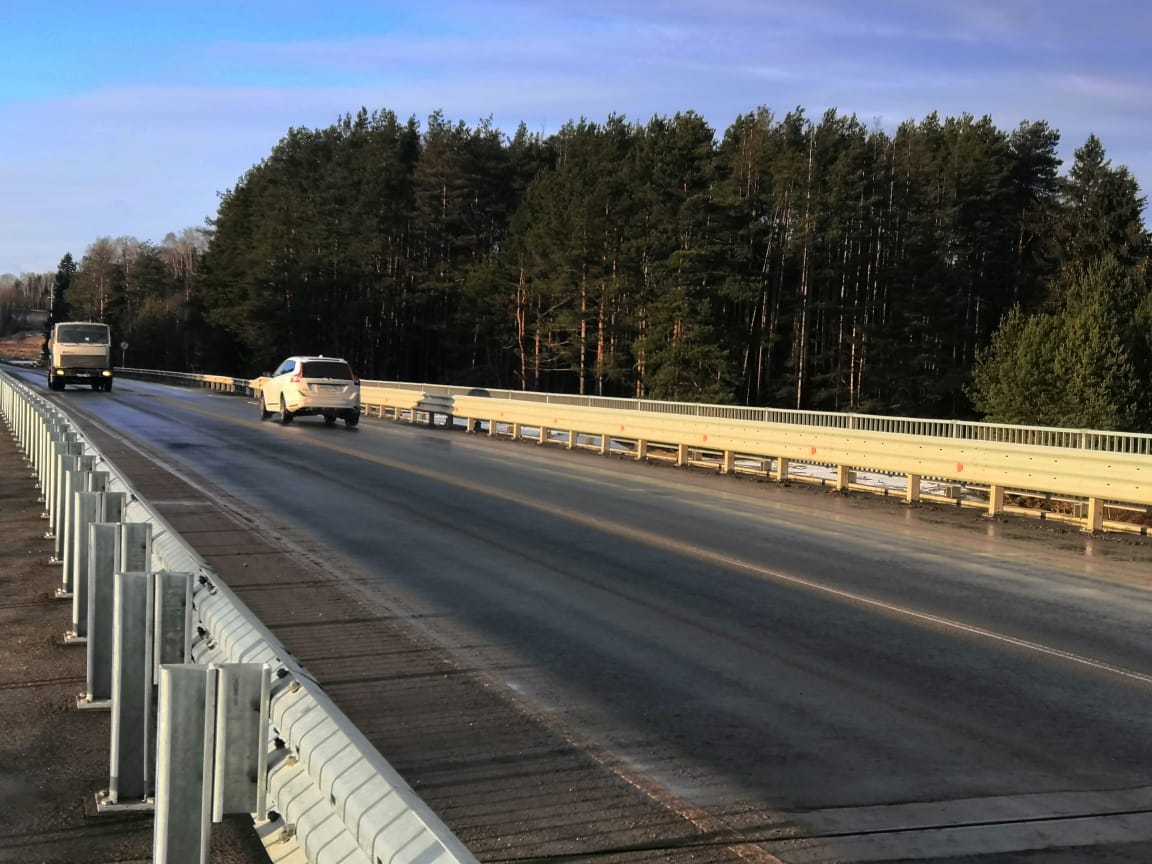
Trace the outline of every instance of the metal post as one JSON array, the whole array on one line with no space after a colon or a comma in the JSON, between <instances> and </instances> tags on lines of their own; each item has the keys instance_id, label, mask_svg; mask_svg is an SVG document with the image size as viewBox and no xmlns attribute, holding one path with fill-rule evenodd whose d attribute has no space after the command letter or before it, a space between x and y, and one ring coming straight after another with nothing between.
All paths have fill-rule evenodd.
<instances>
[{"instance_id":1,"label":"metal post","mask_svg":"<svg viewBox=\"0 0 1152 864\"><path fill-rule=\"evenodd\" d=\"M907 474L907 485L905 499L906 503L915 503L920 501L922 476L918 474Z\"/></svg>"},{"instance_id":2,"label":"metal post","mask_svg":"<svg viewBox=\"0 0 1152 864\"><path fill-rule=\"evenodd\" d=\"M211 789L216 686L217 670L205 665L165 665L160 666L157 749L157 764L153 859L156 864L207 864L209 853L210 822L212 800Z\"/></svg>"},{"instance_id":3,"label":"metal post","mask_svg":"<svg viewBox=\"0 0 1152 864\"><path fill-rule=\"evenodd\" d=\"M77 699L77 708L109 708L111 704L112 686L114 594L115 574L119 567L122 526L116 523L93 523L89 529L89 578L88 599L86 692Z\"/></svg>"},{"instance_id":4,"label":"metal post","mask_svg":"<svg viewBox=\"0 0 1152 864\"><path fill-rule=\"evenodd\" d=\"M52 484L49 490L50 496L48 511L50 520L49 529L50 535L56 539L54 551L54 556L58 561L62 554L61 535L61 526L63 519L62 505L65 488L65 479L68 471L78 469L80 464L80 452L66 452L72 448L79 450L80 444L65 444L64 451L57 454Z\"/></svg>"},{"instance_id":5,"label":"metal post","mask_svg":"<svg viewBox=\"0 0 1152 864\"><path fill-rule=\"evenodd\" d=\"M87 679L87 692L77 703L78 707L104 709L111 708L114 647L115 574L119 572L145 572L150 566L152 525L148 523L131 523L117 524L95 523L90 526Z\"/></svg>"},{"instance_id":6,"label":"metal post","mask_svg":"<svg viewBox=\"0 0 1152 864\"><path fill-rule=\"evenodd\" d=\"M72 629L65 633L65 643L81 644L86 641L87 636L90 577L89 572L89 528L99 517L102 492L81 492L74 495L72 527L71 586L73 604L72 619Z\"/></svg>"},{"instance_id":7,"label":"metal post","mask_svg":"<svg viewBox=\"0 0 1152 864\"><path fill-rule=\"evenodd\" d=\"M773 479L778 482L787 482L789 475L789 459L782 457L777 457L776 462L776 466Z\"/></svg>"},{"instance_id":8,"label":"metal post","mask_svg":"<svg viewBox=\"0 0 1152 864\"><path fill-rule=\"evenodd\" d=\"M266 817L268 730L270 707L270 671L261 664L219 664L218 691L216 701L216 724L212 820L220 823L227 814L250 813L261 819Z\"/></svg>"},{"instance_id":9,"label":"metal post","mask_svg":"<svg viewBox=\"0 0 1152 864\"><path fill-rule=\"evenodd\" d=\"M61 585L56 592L56 597L70 597L72 592L71 564L73 542L72 521L74 517L73 504L75 493L83 489L85 471L80 467L64 472L63 492L59 508L61 515L56 531L56 555L55 562L63 564Z\"/></svg>"},{"instance_id":10,"label":"metal post","mask_svg":"<svg viewBox=\"0 0 1152 864\"><path fill-rule=\"evenodd\" d=\"M152 779L152 762L148 745L150 736L152 700L151 663L152 645L152 576L145 572L118 572L115 577L114 632L110 769L110 782L106 797L97 796L98 809L102 811L121 805L152 806L147 798Z\"/></svg>"},{"instance_id":11,"label":"metal post","mask_svg":"<svg viewBox=\"0 0 1152 864\"><path fill-rule=\"evenodd\" d=\"M123 522L127 503L127 492L114 492L104 491L102 496L99 521L109 523Z\"/></svg>"},{"instance_id":12,"label":"metal post","mask_svg":"<svg viewBox=\"0 0 1152 864\"><path fill-rule=\"evenodd\" d=\"M87 491L87 481L83 475L91 471L94 457L81 454L77 458L74 468L64 471L61 483L59 500L55 503L58 519L55 527L56 543L56 563L63 562L67 570L68 560L68 549L71 538L69 530L69 524L72 496L79 491Z\"/></svg>"},{"instance_id":13,"label":"metal post","mask_svg":"<svg viewBox=\"0 0 1152 864\"><path fill-rule=\"evenodd\" d=\"M1104 508L1104 503L1102 499L1094 497L1089 499L1087 513L1086 521L1083 531L1090 533L1097 533L1103 530Z\"/></svg>"},{"instance_id":14,"label":"metal post","mask_svg":"<svg viewBox=\"0 0 1152 864\"><path fill-rule=\"evenodd\" d=\"M84 491L102 493L106 491L109 480L109 473L106 471L100 471L92 470L89 473Z\"/></svg>"},{"instance_id":15,"label":"metal post","mask_svg":"<svg viewBox=\"0 0 1152 864\"><path fill-rule=\"evenodd\" d=\"M151 569L152 525L149 521L141 523L125 523L121 537L120 558L119 570L135 572L149 571Z\"/></svg>"},{"instance_id":16,"label":"metal post","mask_svg":"<svg viewBox=\"0 0 1152 864\"><path fill-rule=\"evenodd\" d=\"M193 573L161 571L153 574L155 585L153 682L159 685L159 669L160 665L183 664L191 658L192 625L192 599Z\"/></svg>"},{"instance_id":17,"label":"metal post","mask_svg":"<svg viewBox=\"0 0 1152 864\"><path fill-rule=\"evenodd\" d=\"M991 485L989 488L989 503L986 515L992 517L1002 515L1004 510L1005 496L1005 487L998 485ZM959 494L957 499L959 502Z\"/></svg>"}]
</instances>

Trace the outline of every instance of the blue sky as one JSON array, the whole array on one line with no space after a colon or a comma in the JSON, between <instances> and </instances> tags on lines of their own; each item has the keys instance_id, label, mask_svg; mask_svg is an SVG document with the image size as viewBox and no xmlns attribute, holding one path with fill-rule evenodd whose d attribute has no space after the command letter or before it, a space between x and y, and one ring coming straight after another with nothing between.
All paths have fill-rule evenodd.
<instances>
[{"instance_id":1,"label":"blue sky","mask_svg":"<svg viewBox=\"0 0 1152 864\"><path fill-rule=\"evenodd\" d=\"M765 104L780 116L799 105L815 119L829 107L889 130L928 113L989 115L1005 131L1025 120L1044 120L1061 132L1064 166L1091 132L1099 135L1114 165L1127 164L1146 193L1152 186L1152 4L1135 0L677 0L391 0L165 3L0 0L0 274L53 270L66 251L78 259L97 237L129 235L158 242L168 233L203 224L216 211L217 197L269 152L290 126L324 127L361 106L424 119L435 110L472 124L487 116L510 134L522 120L531 130L549 133L569 119L603 120L613 112L637 121L694 109L721 134L736 116Z\"/></svg>"}]
</instances>

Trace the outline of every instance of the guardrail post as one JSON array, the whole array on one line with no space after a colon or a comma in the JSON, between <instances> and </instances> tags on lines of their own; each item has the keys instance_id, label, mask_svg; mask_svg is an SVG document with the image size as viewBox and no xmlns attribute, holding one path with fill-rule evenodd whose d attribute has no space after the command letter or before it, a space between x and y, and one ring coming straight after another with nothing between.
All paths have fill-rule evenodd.
<instances>
[{"instance_id":1,"label":"guardrail post","mask_svg":"<svg viewBox=\"0 0 1152 864\"><path fill-rule=\"evenodd\" d=\"M773 475L773 479L778 482L786 482L789 475L789 459L782 457L777 457L775 470Z\"/></svg>"},{"instance_id":2,"label":"guardrail post","mask_svg":"<svg viewBox=\"0 0 1152 864\"><path fill-rule=\"evenodd\" d=\"M722 456L721 474L731 474L735 472L736 453L730 450L724 450Z\"/></svg>"},{"instance_id":3,"label":"guardrail post","mask_svg":"<svg viewBox=\"0 0 1152 864\"><path fill-rule=\"evenodd\" d=\"M1104 503L1102 499L1096 498L1089 498L1086 523L1083 530L1089 533L1096 533L1102 531L1103 527Z\"/></svg>"},{"instance_id":4,"label":"guardrail post","mask_svg":"<svg viewBox=\"0 0 1152 864\"><path fill-rule=\"evenodd\" d=\"M152 703L152 618L151 613L153 580L147 572L119 572L115 574L114 637L112 680L112 715L110 761L110 783L106 795L96 795L100 812L118 808L151 809L153 805L148 799L152 767L149 749Z\"/></svg>"},{"instance_id":5,"label":"guardrail post","mask_svg":"<svg viewBox=\"0 0 1152 864\"><path fill-rule=\"evenodd\" d=\"M193 573L161 571L154 574L154 658L152 666L153 684L159 684L159 667L164 664L182 664L187 662L191 655L192 627L192 597Z\"/></svg>"},{"instance_id":6,"label":"guardrail post","mask_svg":"<svg viewBox=\"0 0 1152 864\"><path fill-rule=\"evenodd\" d=\"M56 531L56 554L52 562L63 564L61 585L56 592L56 597L62 598L71 596L71 584L70 561L72 553L72 520L74 515L72 503L76 492L84 490L84 472L82 465L64 472L62 493L58 508L61 514Z\"/></svg>"},{"instance_id":7,"label":"guardrail post","mask_svg":"<svg viewBox=\"0 0 1152 864\"><path fill-rule=\"evenodd\" d=\"M635 445L635 457L636 461L643 461L647 458L648 452L648 444L647 440L641 439L637 439Z\"/></svg>"},{"instance_id":8,"label":"guardrail post","mask_svg":"<svg viewBox=\"0 0 1152 864\"><path fill-rule=\"evenodd\" d=\"M77 508L78 496L83 493L102 492L107 486L108 472L93 472L92 467L96 458L92 456L81 456L79 468L67 474L63 506L64 516L61 529L57 531L57 544L62 546L61 562L63 566L61 587L57 592L57 598L71 598L75 590L78 558L77 553L81 538L86 541L86 525L80 525L78 521L83 514ZM65 535L60 538L61 531Z\"/></svg>"},{"instance_id":9,"label":"guardrail post","mask_svg":"<svg viewBox=\"0 0 1152 864\"><path fill-rule=\"evenodd\" d=\"M77 442L67 442L56 456L52 482L49 491L50 495L48 508L49 520L49 535L56 540L54 551L55 558L59 559L63 550L61 543L61 526L64 515L62 506L67 472L80 468L81 451L82 445Z\"/></svg>"},{"instance_id":10,"label":"guardrail post","mask_svg":"<svg viewBox=\"0 0 1152 864\"><path fill-rule=\"evenodd\" d=\"M127 503L127 492L106 491L102 493L99 521L109 523L123 522Z\"/></svg>"},{"instance_id":11,"label":"guardrail post","mask_svg":"<svg viewBox=\"0 0 1152 864\"><path fill-rule=\"evenodd\" d=\"M689 457L688 454L688 446L682 443L677 445L676 467L683 467L688 464Z\"/></svg>"},{"instance_id":12,"label":"guardrail post","mask_svg":"<svg viewBox=\"0 0 1152 864\"><path fill-rule=\"evenodd\" d=\"M849 491L850 485L854 478L854 473L849 466L842 465L838 465L837 470L836 491L845 492Z\"/></svg>"},{"instance_id":13,"label":"guardrail post","mask_svg":"<svg viewBox=\"0 0 1152 864\"><path fill-rule=\"evenodd\" d=\"M227 663L218 665L219 672L216 705L213 811L213 822L221 822L226 814L252 813L259 819L266 818L268 736L271 684L269 670L262 664Z\"/></svg>"},{"instance_id":14,"label":"guardrail post","mask_svg":"<svg viewBox=\"0 0 1152 864\"><path fill-rule=\"evenodd\" d=\"M270 674L263 664L225 664L216 665L162 664L159 668L156 805L153 860L159 864L204 864L208 859L211 822L220 822L228 814L247 813L264 820L267 809L267 746L270 698Z\"/></svg>"},{"instance_id":15,"label":"guardrail post","mask_svg":"<svg viewBox=\"0 0 1152 864\"><path fill-rule=\"evenodd\" d=\"M990 517L1001 515L1004 511L1005 489L1003 486L995 485L989 486L989 501L988 510L986 515ZM957 501L961 500L958 496Z\"/></svg>"},{"instance_id":16,"label":"guardrail post","mask_svg":"<svg viewBox=\"0 0 1152 864\"><path fill-rule=\"evenodd\" d=\"M79 454L72 458L66 456L65 469L60 476L57 497L55 502L56 520L54 527L57 563L64 561L68 537L67 529L71 497L74 492L85 490L83 477L78 475L91 471L94 464L94 456Z\"/></svg>"},{"instance_id":17,"label":"guardrail post","mask_svg":"<svg viewBox=\"0 0 1152 864\"><path fill-rule=\"evenodd\" d=\"M148 522L141 523L125 523L121 534L120 555L118 571L139 572L148 571L151 566L152 524Z\"/></svg>"},{"instance_id":18,"label":"guardrail post","mask_svg":"<svg viewBox=\"0 0 1152 864\"><path fill-rule=\"evenodd\" d=\"M66 570L71 569L72 615L72 628L64 634L64 642L71 644L82 644L87 641L90 580L89 527L99 519L103 501L103 492L79 492L74 497L72 526L73 536L70 562L64 566Z\"/></svg>"},{"instance_id":19,"label":"guardrail post","mask_svg":"<svg viewBox=\"0 0 1152 864\"><path fill-rule=\"evenodd\" d=\"M208 864L211 805L211 764L214 748L212 742L217 670L203 665L166 665L159 668L159 682L156 789L153 860L157 864Z\"/></svg>"},{"instance_id":20,"label":"guardrail post","mask_svg":"<svg viewBox=\"0 0 1152 864\"><path fill-rule=\"evenodd\" d=\"M907 474L907 486L905 498L906 503L915 503L920 501L922 476L918 474Z\"/></svg>"},{"instance_id":21,"label":"guardrail post","mask_svg":"<svg viewBox=\"0 0 1152 864\"><path fill-rule=\"evenodd\" d=\"M69 444L61 443L52 457L49 482L45 490L45 510L43 516L47 517L49 524L44 538L57 539L60 516L59 509L59 501L63 491L63 480L65 472L78 467L80 453L68 453ZM56 546L54 542L53 558L56 554Z\"/></svg>"},{"instance_id":22,"label":"guardrail post","mask_svg":"<svg viewBox=\"0 0 1152 864\"><path fill-rule=\"evenodd\" d=\"M38 460L38 465L41 493L39 500L47 505L56 454L63 440L65 426L56 416L46 415L45 420L45 432L41 445Z\"/></svg>"},{"instance_id":23,"label":"guardrail post","mask_svg":"<svg viewBox=\"0 0 1152 864\"><path fill-rule=\"evenodd\" d=\"M115 577L118 572L145 572L150 566L152 525L148 523L95 523L90 526L89 567L88 641L86 678L87 690L77 701L77 708L106 709L111 707L115 645ZM123 493L104 493L115 495Z\"/></svg>"},{"instance_id":24,"label":"guardrail post","mask_svg":"<svg viewBox=\"0 0 1152 864\"><path fill-rule=\"evenodd\" d=\"M122 525L113 523L93 523L89 529L89 595L88 599L86 691L77 700L77 708L110 708L112 691L114 578L119 561Z\"/></svg>"}]
</instances>

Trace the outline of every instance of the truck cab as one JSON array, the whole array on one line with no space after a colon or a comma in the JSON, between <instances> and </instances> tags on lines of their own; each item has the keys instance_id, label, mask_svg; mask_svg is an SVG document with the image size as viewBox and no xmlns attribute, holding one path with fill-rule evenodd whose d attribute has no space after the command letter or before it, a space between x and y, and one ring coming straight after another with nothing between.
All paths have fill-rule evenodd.
<instances>
[{"instance_id":1,"label":"truck cab","mask_svg":"<svg viewBox=\"0 0 1152 864\"><path fill-rule=\"evenodd\" d=\"M93 390L112 391L112 359L110 330L107 324L96 322L59 322L54 325L49 340L48 387L53 390L63 390L67 384L89 384Z\"/></svg>"}]
</instances>

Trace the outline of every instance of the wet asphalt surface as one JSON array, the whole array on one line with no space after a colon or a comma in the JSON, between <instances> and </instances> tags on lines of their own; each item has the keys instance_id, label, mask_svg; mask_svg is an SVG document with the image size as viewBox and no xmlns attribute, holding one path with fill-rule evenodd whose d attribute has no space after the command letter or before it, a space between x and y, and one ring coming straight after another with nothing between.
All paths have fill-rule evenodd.
<instances>
[{"instance_id":1,"label":"wet asphalt surface","mask_svg":"<svg viewBox=\"0 0 1152 864\"><path fill-rule=\"evenodd\" d=\"M353 431L303 419L289 427L257 422L255 406L241 398L121 381L112 395L69 390L62 398L109 438L102 445L195 544L322 681L331 694L482 859L556 857L827 860L1147 860L1152 854L1148 702L1152 693L1148 546L954 513L650 466L451 432L368 422ZM176 469L189 484L148 464L147 454Z\"/></svg>"}]
</instances>

